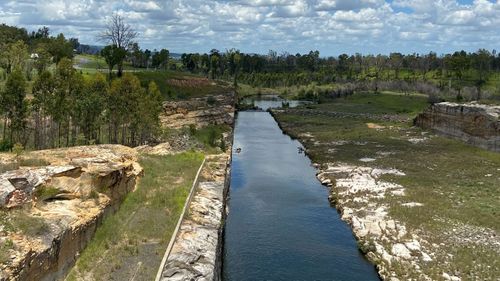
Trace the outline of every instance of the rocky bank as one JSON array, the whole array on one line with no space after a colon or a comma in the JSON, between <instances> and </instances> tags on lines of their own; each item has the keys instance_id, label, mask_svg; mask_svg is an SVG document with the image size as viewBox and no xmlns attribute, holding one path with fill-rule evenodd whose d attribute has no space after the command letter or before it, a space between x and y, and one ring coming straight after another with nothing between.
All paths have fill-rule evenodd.
<instances>
[{"instance_id":1,"label":"rocky bank","mask_svg":"<svg viewBox=\"0 0 500 281\"><path fill-rule=\"evenodd\" d=\"M224 94L178 101L168 101L163 104L163 111L160 117L162 127L178 129L187 126L195 126L197 129L209 125L219 125L223 124L232 125L234 121L235 103L235 94L233 93Z\"/></svg>"},{"instance_id":2,"label":"rocky bank","mask_svg":"<svg viewBox=\"0 0 500 281\"><path fill-rule=\"evenodd\" d=\"M341 218L350 224L362 250L372 262L376 264L380 276L385 280L399 280L393 270L394 266L401 266L412 270L424 280L432 280L420 271L420 267L433 259L433 253L429 251L432 245L414 233L408 233L403 222L391 218L388 214L388 206L378 199L393 196L405 196L405 190L403 186L379 179L385 175L404 176L404 172L394 169L382 169L331 163L319 171L317 177L322 184L330 188L329 200L334 204L341 213ZM422 205L417 202L404 203L410 208Z\"/></svg>"},{"instance_id":3,"label":"rocky bank","mask_svg":"<svg viewBox=\"0 0 500 281\"><path fill-rule=\"evenodd\" d=\"M435 104L431 106L414 120L414 124L425 129L431 129L439 134L450 137L462 140L469 144L493 151L500 152L500 106L493 106L473 103L463 104L445 102Z\"/></svg>"},{"instance_id":4,"label":"rocky bank","mask_svg":"<svg viewBox=\"0 0 500 281\"><path fill-rule=\"evenodd\" d=\"M207 156L201 172L199 181L195 187L194 195L188 207L187 215L182 220L178 234L173 239L173 247L166 257L165 262L159 270L158 280L221 280L222 252L224 221L226 214L226 196L229 185L229 174L230 150L223 154Z\"/></svg>"},{"instance_id":5,"label":"rocky bank","mask_svg":"<svg viewBox=\"0 0 500 281\"><path fill-rule=\"evenodd\" d=\"M107 214L116 210L126 194L135 188L137 179L143 172L137 161L137 153L134 149L117 145L102 145L98 146L78 147L31 152L17 158L9 154L0 154L1 167L15 168L0 174L0 245L2 249L0 264L0 280L61 280L74 263L79 253L92 238L97 228ZM31 163L31 165L17 167L16 163Z\"/></svg>"}]
</instances>

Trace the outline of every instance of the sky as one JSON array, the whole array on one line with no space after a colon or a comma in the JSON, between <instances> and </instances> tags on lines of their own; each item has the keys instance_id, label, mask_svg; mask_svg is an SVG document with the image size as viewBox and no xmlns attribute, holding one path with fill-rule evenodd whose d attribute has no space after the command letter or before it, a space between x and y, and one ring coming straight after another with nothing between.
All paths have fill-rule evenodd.
<instances>
[{"instance_id":1,"label":"sky","mask_svg":"<svg viewBox=\"0 0 500 281\"><path fill-rule=\"evenodd\" d=\"M165 48L173 52L207 52L214 48L221 50L235 48L247 53L266 53L271 49L278 52L301 53L318 50L322 56L336 56L343 53L387 54L391 52L412 53L426 53L433 51L439 54L460 50L473 51L483 48L490 50L500 49L500 0L287 0L78 0L0 0L0 22L25 28L29 30L35 30L42 26L48 26L53 33L63 32L67 37L78 37L81 43L96 45L104 45L97 41L97 35L104 30L106 22L112 13L119 13L139 33L138 42L142 48L157 49Z\"/></svg>"}]
</instances>

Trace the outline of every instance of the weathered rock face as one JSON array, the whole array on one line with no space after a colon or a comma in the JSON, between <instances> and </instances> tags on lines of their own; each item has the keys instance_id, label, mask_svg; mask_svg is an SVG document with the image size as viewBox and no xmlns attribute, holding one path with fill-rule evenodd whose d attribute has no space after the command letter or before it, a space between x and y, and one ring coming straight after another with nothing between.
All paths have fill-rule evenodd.
<instances>
[{"instance_id":1,"label":"weathered rock face","mask_svg":"<svg viewBox=\"0 0 500 281\"><path fill-rule=\"evenodd\" d=\"M188 214L182 222L177 236L174 241L172 249L165 262L160 269L160 274L158 280L221 280L221 266L223 226L225 214L225 201L229 178L228 161L231 154L225 153L219 155L207 156L205 164L200 175L201 181L197 187L193 198L188 208Z\"/></svg>"},{"instance_id":2,"label":"weathered rock face","mask_svg":"<svg viewBox=\"0 0 500 281\"><path fill-rule=\"evenodd\" d=\"M138 164L136 151L127 147L115 145L103 145L31 152L29 156L49 162L50 166L38 167L23 167L0 174L1 213L3 218L0 222L0 242L9 240L14 246L7 250L9 259L0 264L0 280L57 280L63 278L76 259L79 252L85 248L106 214L117 209L124 196L134 189L137 178L142 174L142 169ZM37 228L25 224L38 224ZM17 223L22 220L24 224Z\"/></svg>"},{"instance_id":3,"label":"weathered rock face","mask_svg":"<svg viewBox=\"0 0 500 281\"><path fill-rule=\"evenodd\" d=\"M179 129L185 126L194 125L198 128L208 125L214 124L217 125L223 124L232 125L234 121L235 103L235 97L234 93L228 93L228 94L197 98L184 101L168 101L163 104L163 112L160 117L162 127Z\"/></svg>"},{"instance_id":4,"label":"weathered rock face","mask_svg":"<svg viewBox=\"0 0 500 281\"><path fill-rule=\"evenodd\" d=\"M440 134L462 140L469 144L490 150L500 152L500 106L493 106L476 104L472 103L466 104L461 104L444 102L433 105L415 119L414 124L425 129L431 129Z\"/></svg>"}]
</instances>

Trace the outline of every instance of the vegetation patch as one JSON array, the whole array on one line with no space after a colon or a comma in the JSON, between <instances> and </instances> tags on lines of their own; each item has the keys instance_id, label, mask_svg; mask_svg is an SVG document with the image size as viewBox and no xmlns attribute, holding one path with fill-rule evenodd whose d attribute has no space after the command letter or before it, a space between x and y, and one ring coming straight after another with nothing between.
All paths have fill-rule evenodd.
<instances>
[{"instance_id":1,"label":"vegetation patch","mask_svg":"<svg viewBox=\"0 0 500 281\"><path fill-rule=\"evenodd\" d=\"M68 276L68 280L81 280L84 276L89 277L93 280L128 280L134 275L136 280L153 280L173 231L178 220L192 183L203 158L202 153L188 152L177 155L165 156L142 155L139 162L145 171L145 176L140 179L137 189L126 197L119 210L114 214L107 217L97 231L93 239L82 253L76 265Z\"/></svg>"},{"instance_id":2,"label":"vegetation patch","mask_svg":"<svg viewBox=\"0 0 500 281\"><path fill-rule=\"evenodd\" d=\"M22 210L17 210L19 211L14 211L10 212L9 217L9 223L12 228L12 230L16 231L20 231L27 236L32 237L36 236L40 236L46 233L50 230L48 225L43 218L29 215Z\"/></svg>"},{"instance_id":3,"label":"vegetation patch","mask_svg":"<svg viewBox=\"0 0 500 281\"><path fill-rule=\"evenodd\" d=\"M51 199L52 199L57 195L61 193L61 192L59 189L52 186L40 186L35 190L34 195L39 201L45 201Z\"/></svg>"},{"instance_id":4,"label":"vegetation patch","mask_svg":"<svg viewBox=\"0 0 500 281\"><path fill-rule=\"evenodd\" d=\"M172 100L185 99L197 97L203 97L209 95L215 95L227 92L231 89L229 86L230 84L222 81L214 80L209 80L203 77L193 75L179 72L167 71L143 71L134 73L140 80L142 85L147 85L151 82L155 82L157 84L160 91L165 99Z\"/></svg>"}]
</instances>

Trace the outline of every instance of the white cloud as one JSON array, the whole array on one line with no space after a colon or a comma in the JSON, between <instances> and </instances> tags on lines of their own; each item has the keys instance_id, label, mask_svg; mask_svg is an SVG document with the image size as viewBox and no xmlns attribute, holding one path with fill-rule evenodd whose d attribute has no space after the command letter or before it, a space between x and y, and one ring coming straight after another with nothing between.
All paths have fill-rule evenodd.
<instances>
[{"instance_id":1,"label":"white cloud","mask_svg":"<svg viewBox=\"0 0 500 281\"><path fill-rule=\"evenodd\" d=\"M63 32L69 37L79 37L81 42L94 44L109 15L114 12L120 13L142 35L139 39L142 46L150 49L169 48L172 52L195 51L207 51L213 48L222 49L235 47L247 52L265 52L269 49L286 50L293 53L318 49L325 55L360 52L369 53L400 51L404 53L436 51L441 52L464 48L471 50L481 48L498 49L500 18L500 1L476 0L461 4L455 0L395 0L391 2L380 0L175 0L40 0L0 1L0 21L25 27L32 30L47 24L54 33Z\"/></svg>"}]
</instances>

